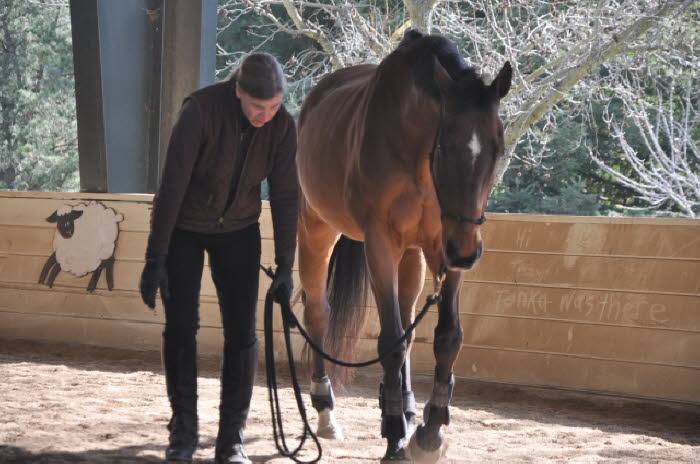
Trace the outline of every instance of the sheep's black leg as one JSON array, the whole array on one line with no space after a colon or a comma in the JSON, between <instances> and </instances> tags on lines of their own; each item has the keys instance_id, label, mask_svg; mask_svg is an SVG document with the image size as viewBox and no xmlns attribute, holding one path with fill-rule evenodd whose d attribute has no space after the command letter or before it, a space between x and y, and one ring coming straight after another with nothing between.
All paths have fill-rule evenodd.
<instances>
[{"instance_id":1,"label":"sheep's black leg","mask_svg":"<svg viewBox=\"0 0 700 464\"><path fill-rule=\"evenodd\" d=\"M103 260L93 272L92 276L87 287L87 291L91 293L95 290L103 268L105 264L105 260Z\"/></svg>"},{"instance_id":2,"label":"sheep's black leg","mask_svg":"<svg viewBox=\"0 0 700 464\"><path fill-rule=\"evenodd\" d=\"M38 282L40 284L44 284L50 269L55 265L57 265L56 257L56 253L54 252L47 260L41 272Z\"/></svg>"},{"instance_id":3,"label":"sheep's black leg","mask_svg":"<svg viewBox=\"0 0 700 464\"><path fill-rule=\"evenodd\" d=\"M106 278L108 290L113 290L114 285L114 281L113 274L115 259L113 255L111 257L104 261L106 272Z\"/></svg>"},{"instance_id":4,"label":"sheep's black leg","mask_svg":"<svg viewBox=\"0 0 700 464\"><path fill-rule=\"evenodd\" d=\"M61 270L60 264L56 262L54 266L53 266L49 275L48 278L47 284L49 288L53 288L52 287L56 277Z\"/></svg>"}]
</instances>

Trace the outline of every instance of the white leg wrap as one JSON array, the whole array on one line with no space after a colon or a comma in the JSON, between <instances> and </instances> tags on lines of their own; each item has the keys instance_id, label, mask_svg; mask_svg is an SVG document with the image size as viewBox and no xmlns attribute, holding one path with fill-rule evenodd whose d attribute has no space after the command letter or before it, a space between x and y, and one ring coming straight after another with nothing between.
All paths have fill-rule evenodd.
<instances>
[{"instance_id":1,"label":"white leg wrap","mask_svg":"<svg viewBox=\"0 0 700 464\"><path fill-rule=\"evenodd\" d=\"M329 408L319 411L319 416L317 434L320 437L330 439L343 440L344 438L342 430L336 421L333 411Z\"/></svg>"}]
</instances>

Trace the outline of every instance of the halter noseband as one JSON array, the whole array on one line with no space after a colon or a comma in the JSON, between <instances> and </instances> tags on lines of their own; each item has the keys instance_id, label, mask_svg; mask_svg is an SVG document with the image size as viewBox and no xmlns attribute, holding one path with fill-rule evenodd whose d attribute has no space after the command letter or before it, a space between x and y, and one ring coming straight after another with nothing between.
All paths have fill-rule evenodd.
<instances>
[{"instance_id":1,"label":"halter noseband","mask_svg":"<svg viewBox=\"0 0 700 464\"><path fill-rule=\"evenodd\" d=\"M459 223L471 223L476 225L480 225L487 221L484 215L477 219L466 217L459 215L454 215L447 213L442 213L441 215L442 217L450 219Z\"/></svg>"},{"instance_id":2,"label":"halter noseband","mask_svg":"<svg viewBox=\"0 0 700 464\"><path fill-rule=\"evenodd\" d=\"M436 134L433 146L430 153L430 171L434 187L436 191L441 212L441 217L444 218L450 219L460 224L467 223L478 225L480 225L487 221L483 214L478 218L471 218L446 212L442 205L440 203L440 199L438 187L433 169L433 165L435 154L440 148L440 137L442 129L442 125L444 112L444 104L441 98L440 122Z\"/></svg>"}]
</instances>

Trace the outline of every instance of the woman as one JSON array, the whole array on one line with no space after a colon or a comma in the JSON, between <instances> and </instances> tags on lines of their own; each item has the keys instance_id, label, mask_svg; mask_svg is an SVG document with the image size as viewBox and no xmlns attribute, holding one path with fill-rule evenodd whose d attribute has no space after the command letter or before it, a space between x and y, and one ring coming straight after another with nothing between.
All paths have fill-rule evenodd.
<instances>
[{"instance_id":1,"label":"woman","mask_svg":"<svg viewBox=\"0 0 700 464\"><path fill-rule=\"evenodd\" d=\"M297 183L295 164L296 134L294 121L282 104L286 83L280 64L269 54L256 53L248 56L228 80L195 91L185 99L171 136L160 187L154 199L150 233L140 287L143 301L154 309L156 292L160 287L165 313L162 355L172 416L168 426L170 432L166 460L190 462L198 441L197 404L196 334L199 327L199 295L205 250L208 254L212 278L216 288L224 331L224 356L222 366L219 429L216 442L215 463L249 463L243 448L243 437L256 371L258 346L255 325L261 247L259 221L261 209L260 184L267 177L272 215L276 269L272 291L292 293L292 268L296 243Z\"/></svg>"}]
</instances>

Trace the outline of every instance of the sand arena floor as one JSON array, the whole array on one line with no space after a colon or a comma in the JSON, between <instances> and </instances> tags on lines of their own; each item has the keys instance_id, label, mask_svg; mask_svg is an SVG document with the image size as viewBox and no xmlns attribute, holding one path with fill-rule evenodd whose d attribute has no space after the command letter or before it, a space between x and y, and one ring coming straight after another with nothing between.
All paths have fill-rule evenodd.
<instances>
[{"instance_id":1,"label":"sand arena floor","mask_svg":"<svg viewBox=\"0 0 700 464\"><path fill-rule=\"evenodd\" d=\"M170 415L158 353L6 340L0 339L0 463L161 463L167 437L166 424ZM447 429L449 445L444 463L639 462L700 463L700 407L532 388L518 388L457 379L451 411L452 423ZM322 441L325 463L377 463L386 446L380 436L380 414L377 404L377 371L362 371L352 386L338 396L337 416L346 436L344 441ZM194 462L213 463L219 387L217 359L206 359L201 361L199 381L200 444ZM277 455L272 437L264 375L260 372L254 392L253 405L246 435L246 449L255 462L277 463L292 462ZM288 378L284 377L281 393L287 434L294 435L301 427ZM433 379L418 376L414 382L419 409L428 397ZM316 416L306 395L307 409L315 424Z\"/></svg>"}]
</instances>

